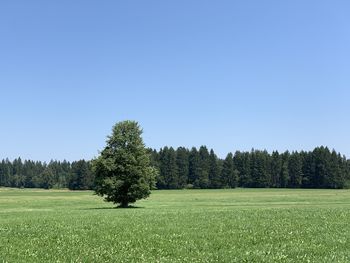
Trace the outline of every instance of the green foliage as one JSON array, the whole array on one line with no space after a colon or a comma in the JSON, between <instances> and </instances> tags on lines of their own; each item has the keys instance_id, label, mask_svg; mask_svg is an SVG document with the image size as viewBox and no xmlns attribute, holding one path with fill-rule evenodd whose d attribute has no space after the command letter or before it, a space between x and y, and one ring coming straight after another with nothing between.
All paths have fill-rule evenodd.
<instances>
[{"instance_id":1,"label":"green foliage","mask_svg":"<svg viewBox=\"0 0 350 263\"><path fill-rule=\"evenodd\" d=\"M229 153L226 157L223 163L222 174L221 172L222 183L223 187L228 188L235 188L237 185L239 172L235 169L233 159L233 154L231 153Z\"/></svg>"},{"instance_id":2,"label":"green foliage","mask_svg":"<svg viewBox=\"0 0 350 263\"><path fill-rule=\"evenodd\" d=\"M288 187L293 188L300 188L302 185L303 174L302 167L302 159L300 154L296 152L296 153L291 154L291 155L288 162L288 168L289 178Z\"/></svg>"},{"instance_id":3,"label":"green foliage","mask_svg":"<svg viewBox=\"0 0 350 263\"><path fill-rule=\"evenodd\" d=\"M239 172L239 186L244 187L248 187L253 184L252 183L251 172L251 154L248 152L241 152L237 151L234 156L233 158L234 166Z\"/></svg>"},{"instance_id":4,"label":"green foliage","mask_svg":"<svg viewBox=\"0 0 350 263\"><path fill-rule=\"evenodd\" d=\"M173 189L180 188L179 185L179 180L176 156L175 150L171 147L170 148L166 147L161 150L159 154L160 164L160 173L161 177L158 177L158 181L157 185L159 188L166 189Z\"/></svg>"},{"instance_id":5,"label":"green foliage","mask_svg":"<svg viewBox=\"0 0 350 263\"><path fill-rule=\"evenodd\" d=\"M251 152L251 174L252 182L250 186L253 187L267 187L270 185L271 179L271 174L269 173L270 165L270 155L266 152L268 151L262 151L256 150Z\"/></svg>"},{"instance_id":6,"label":"green foliage","mask_svg":"<svg viewBox=\"0 0 350 263\"><path fill-rule=\"evenodd\" d=\"M313 151L289 152L280 153L275 151L270 154L266 151L253 150L249 152L236 152L233 156L234 177L239 177L235 186L242 187L302 188L348 188L350 180L350 161L335 151L331 151L326 147L317 147ZM171 147L164 147L158 151L150 149L146 150L150 158L150 164L154 168L152 174L156 176L156 189L178 189L185 188L189 185L194 188L217 188L230 187L222 171L225 160L218 158L213 150L208 151L205 146L201 146L198 151L194 146L191 150L183 147L175 149ZM66 161L52 161L48 164L29 160L22 161L18 158L11 162L7 159L0 162L0 186L24 188L46 187L51 188L68 188L74 190L94 189L94 174L90 162L82 160L70 163ZM48 168L51 172L50 183L44 183L46 174L42 172ZM150 188L154 188L155 184L151 184Z\"/></svg>"},{"instance_id":7,"label":"green foliage","mask_svg":"<svg viewBox=\"0 0 350 263\"><path fill-rule=\"evenodd\" d=\"M286 162L285 161L282 165L280 181L280 187L285 188L286 188L289 180L289 176L288 163Z\"/></svg>"},{"instance_id":8,"label":"green foliage","mask_svg":"<svg viewBox=\"0 0 350 263\"><path fill-rule=\"evenodd\" d=\"M183 147L179 147L176 151L176 163L178 179L178 184L177 188L184 188L187 184L189 173L189 160L188 162L189 156L189 150Z\"/></svg>"},{"instance_id":9,"label":"green foliage","mask_svg":"<svg viewBox=\"0 0 350 263\"><path fill-rule=\"evenodd\" d=\"M276 151L275 150L272 154L271 159L271 187L281 187L281 180L282 162L282 158L280 154Z\"/></svg>"},{"instance_id":10,"label":"green foliage","mask_svg":"<svg viewBox=\"0 0 350 263\"><path fill-rule=\"evenodd\" d=\"M94 177L92 171L90 162L86 162L85 160L80 160L72 163L71 168L71 173L68 184L68 188L72 190L83 190L92 189L94 184Z\"/></svg>"},{"instance_id":11,"label":"green foliage","mask_svg":"<svg viewBox=\"0 0 350 263\"><path fill-rule=\"evenodd\" d=\"M36 184L40 186L40 188L48 189L53 188L54 182L54 174L51 168L50 167L46 167L43 171L43 172L39 174L39 175L36 179Z\"/></svg>"},{"instance_id":12,"label":"green foliage","mask_svg":"<svg viewBox=\"0 0 350 263\"><path fill-rule=\"evenodd\" d=\"M128 207L130 203L133 203L140 199L146 198L150 195L150 191L153 185L156 174L155 168L150 165L150 157L141 137L142 131L137 122L131 121L118 122L113 128L112 133L108 138L106 147L102 151L99 157L93 161L93 168L96 180L96 186L95 190L96 194L104 197L106 201L112 202L118 204L122 207Z\"/></svg>"},{"instance_id":13,"label":"green foliage","mask_svg":"<svg viewBox=\"0 0 350 263\"><path fill-rule=\"evenodd\" d=\"M71 163L66 161L61 162L57 161L52 161L48 164L37 161L25 160L23 163L19 157L12 162L7 159L0 162L0 186L24 188L44 188L48 189L53 188L68 188L76 190L89 189L93 189L94 175L92 172L90 162L83 160Z\"/></svg>"},{"instance_id":14,"label":"green foliage","mask_svg":"<svg viewBox=\"0 0 350 263\"><path fill-rule=\"evenodd\" d=\"M194 147L193 146L189 154L189 174L188 183L192 185L193 185L194 188L199 188L199 179L201 175L201 159L198 150Z\"/></svg>"},{"instance_id":15,"label":"green foliage","mask_svg":"<svg viewBox=\"0 0 350 263\"><path fill-rule=\"evenodd\" d=\"M198 177L196 182L195 183L198 188L208 188L210 184L209 179L209 175L210 165L209 161L210 159L208 150L206 146L201 146L198 152L200 161L200 167Z\"/></svg>"},{"instance_id":16,"label":"green foliage","mask_svg":"<svg viewBox=\"0 0 350 263\"><path fill-rule=\"evenodd\" d=\"M221 169L219 161L216 155L212 149L210 150L209 161L209 178L210 188L221 188L222 186L221 173Z\"/></svg>"}]
</instances>

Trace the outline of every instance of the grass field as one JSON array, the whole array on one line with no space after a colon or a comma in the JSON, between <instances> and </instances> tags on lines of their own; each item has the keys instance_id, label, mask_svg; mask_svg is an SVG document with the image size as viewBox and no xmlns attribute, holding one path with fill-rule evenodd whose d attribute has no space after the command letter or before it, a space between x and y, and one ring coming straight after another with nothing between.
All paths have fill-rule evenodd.
<instances>
[{"instance_id":1,"label":"grass field","mask_svg":"<svg viewBox=\"0 0 350 263\"><path fill-rule=\"evenodd\" d=\"M149 199L140 201L136 204L139 208L129 209L116 209L110 204L88 191L30 190L17 190L0 188L0 262L350 262L350 190L303 190L269 189L195 190L154 191Z\"/></svg>"}]
</instances>

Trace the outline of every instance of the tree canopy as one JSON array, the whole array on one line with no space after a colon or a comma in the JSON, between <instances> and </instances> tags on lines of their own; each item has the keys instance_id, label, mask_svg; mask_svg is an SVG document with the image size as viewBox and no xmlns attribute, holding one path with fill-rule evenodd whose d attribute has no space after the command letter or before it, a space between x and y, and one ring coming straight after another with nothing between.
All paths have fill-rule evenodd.
<instances>
[{"instance_id":1,"label":"tree canopy","mask_svg":"<svg viewBox=\"0 0 350 263\"><path fill-rule=\"evenodd\" d=\"M208 188L241 187L310 188L350 188L350 160L333 150L320 146L311 151L287 152L280 153L274 150L271 154L266 151L254 150L247 152L237 151L223 159L219 158L213 150L209 150L209 158L205 147L198 149L194 147L190 149L183 147L175 149L171 147L165 147L159 150L147 149L146 151L151 158L151 166L156 168L158 172L156 179L156 189ZM91 161L80 160L72 162L64 161L52 161L48 163L17 158L12 161L5 159L0 162L0 186L34 188L68 188L74 190L96 189L96 175L92 168Z\"/></svg>"},{"instance_id":2,"label":"tree canopy","mask_svg":"<svg viewBox=\"0 0 350 263\"><path fill-rule=\"evenodd\" d=\"M140 199L147 198L150 194L151 187L153 187L156 170L151 166L150 157L141 137L142 131L138 123L134 121L124 121L118 123L113 127L112 134L108 137L106 146L102 151L99 157L93 161L93 170L95 174L95 193L104 197L106 201L109 201L119 205L121 207L128 207L130 203L133 203Z\"/></svg>"}]
</instances>

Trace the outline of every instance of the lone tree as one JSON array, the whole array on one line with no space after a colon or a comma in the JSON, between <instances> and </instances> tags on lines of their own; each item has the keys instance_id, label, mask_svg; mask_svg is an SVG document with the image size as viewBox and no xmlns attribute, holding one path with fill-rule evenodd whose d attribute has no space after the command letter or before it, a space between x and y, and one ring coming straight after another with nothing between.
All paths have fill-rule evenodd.
<instances>
[{"instance_id":1,"label":"lone tree","mask_svg":"<svg viewBox=\"0 0 350 263\"><path fill-rule=\"evenodd\" d=\"M117 123L113 128L112 135L107 137L106 146L101 152L99 157L93 161L93 168L96 178L96 184L95 193L100 196L105 197L105 201L113 202L123 208L128 207L130 203L133 203L140 199L147 198L150 194L150 190L155 186L156 169L150 165L150 157L144 144L141 136L142 130L137 122L128 120Z\"/></svg>"}]
</instances>

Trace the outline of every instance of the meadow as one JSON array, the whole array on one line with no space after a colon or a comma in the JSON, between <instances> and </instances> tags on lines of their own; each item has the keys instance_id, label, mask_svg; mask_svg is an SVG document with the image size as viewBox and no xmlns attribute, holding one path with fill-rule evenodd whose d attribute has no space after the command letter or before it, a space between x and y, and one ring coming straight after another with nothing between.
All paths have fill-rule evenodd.
<instances>
[{"instance_id":1,"label":"meadow","mask_svg":"<svg viewBox=\"0 0 350 263\"><path fill-rule=\"evenodd\" d=\"M0 262L350 262L350 190L266 189L188 190L162 190L154 191L149 199L136 202L136 208L124 209L115 209L112 204L104 202L90 191L44 190L12 189L0 188Z\"/></svg>"}]
</instances>

